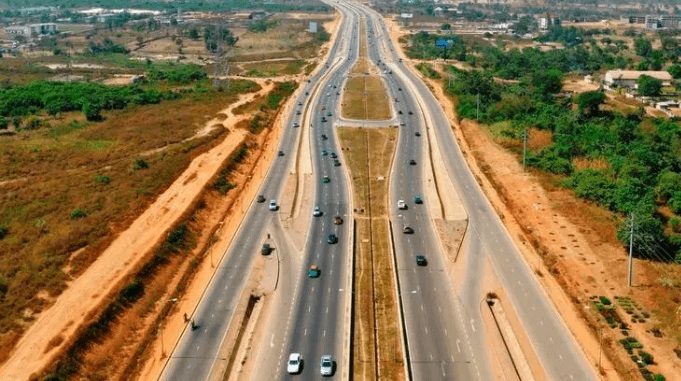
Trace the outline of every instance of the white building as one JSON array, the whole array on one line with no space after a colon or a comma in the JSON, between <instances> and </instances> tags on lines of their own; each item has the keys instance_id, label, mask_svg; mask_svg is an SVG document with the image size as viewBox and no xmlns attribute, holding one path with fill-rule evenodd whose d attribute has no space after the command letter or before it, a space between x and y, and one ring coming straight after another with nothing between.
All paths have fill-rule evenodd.
<instances>
[{"instance_id":1,"label":"white building","mask_svg":"<svg viewBox=\"0 0 681 381\"><path fill-rule=\"evenodd\" d=\"M670 86L672 83L672 77L667 71L634 71L613 70L606 72L604 82L610 88L619 87L636 88L637 81L641 75L646 75L661 81L663 86Z\"/></svg>"},{"instance_id":2,"label":"white building","mask_svg":"<svg viewBox=\"0 0 681 381\"><path fill-rule=\"evenodd\" d=\"M14 26L6 27L4 30L7 34L24 35L28 36L55 33L59 31L58 25L54 23L41 23L39 24L32 24L20 26Z\"/></svg>"}]
</instances>

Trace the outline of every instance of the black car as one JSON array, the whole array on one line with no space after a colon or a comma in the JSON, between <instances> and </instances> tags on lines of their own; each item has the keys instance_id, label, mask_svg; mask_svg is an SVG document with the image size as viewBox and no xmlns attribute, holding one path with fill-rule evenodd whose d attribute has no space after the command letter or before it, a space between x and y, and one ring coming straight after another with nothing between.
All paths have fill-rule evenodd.
<instances>
[{"instance_id":1,"label":"black car","mask_svg":"<svg viewBox=\"0 0 681 381\"><path fill-rule=\"evenodd\" d=\"M411 111L408 112L409 115L413 115L413 112Z\"/></svg>"},{"instance_id":2,"label":"black car","mask_svg":"<svg viewBox=\"0 0 681 381\"><path fill-rule=\"evenodd\" d=\"M400 115L404 113L400 110L398 110L398 114L400 114Z\"/></svg>"},{"instance_id":3,"label":"black car","mask_svg":"<svg viewBox=\"0 0 681 381\"><path fill-rule=\"evenodd\" d=\"M423 255L418 255L414 258L416 259L416 264L419 266L426 266L427 264L427 260L425 256Z\"/></svg>"},{"instance_id":4,"label":"black car","mask_svg":"<svg viewBox=\"0 0 681 381\"><path fill-rule=\"evenodd\" d=\"M330 157L334 159L338 158L337 157L337 154L335 152L331 152Z\"/></svg>"},{"instance_id":5,"label":"black car","mask_svg":"<svg viewBox=\"0 0 681 381\"><path fill-rule=\"evenodd\" d=\"M322 134L321 137L322 140L327 140L328 138L326 134Z\"/></svg>"},{"instance_id":6,"label":"black car","mask_svg":"<svg viewBox=\"0 0 681 381\"><path fill-rule=\"evenodd\" d=\"M264 195L258 195L257 198L257 202L260 203L264 203L266 201L266 197L265 199Z\"/></svg>"},{"instance_id":7,"label":"black car","mask_svg":"<svg viewBox=\"0 0 681 381\"><path fill-rule=\"evenodd\" d=\"M404 225L403 228L403 233L406 234L412 234L414 233L414 229L407 225Z\"/></svg>"},{"instance_id":8,"label":"black car","mask_svg":"<svg viewBox=\"0 0 681 381\"><path fill-rule=\"evenodd\" d=\"M326 117L323 116L321 119L321 122L326 122L327 121Z\"/></svg>"},{"instance_id":9,"label":"black car","mask_svg":"<svg viewBox=\"0 0 681 381\"><path fill-rule=\"evenodd\" d=\"M334 244L338 242L338 238L335 234L331 233L333 234L329 234L327 238L327 243L332 244Z\"/></svg>"},{"instance_id":10,"label":"black car","mask_svg":"<svg viewBox=\"0 0 681 381\"><path fill-rule=\"evenodd\" d=\"M262 246L261 250L261 254L264 255L269 255L273 249L268 243L264 243Z\"/></svg>"},{"instance_id":11,"label":"black car","mask_svg":"<svg viewBox=\"0 0 681 381\"><path fill-rule=\"evenodd\" d=\"M416 165L416 163L415 159L410 159L409 161L409 165Z\"/></svg>"},{"instance_id":12,"label":"black car","mask_svg":"<svg viewBox=\"0 0 681 381\"><path fill-rule=\"evenodd\" d=\"M415 134L415 136L420 137L421 135L422 134L418 131L416 131Z\"/></svg>"},{"instance_id":13,"label":"black car","mask_svg":"<svg viewBox=\"0 0 681 381\"><path fill-rule=\"evenodd\" d=\"M338 159L334 159L334 166L341 166L341 164L339 160Z\"/></svg>"},{"instance_id":14,"label":"black car","mask_svg":"<svg viewBox=\"0 0 681 381\"><path fill-rule=\"evenodd\" d=\"M278 156L284 156L284 152L280 150L279 152L278 150Z\"/></svg>"}]
</instances>

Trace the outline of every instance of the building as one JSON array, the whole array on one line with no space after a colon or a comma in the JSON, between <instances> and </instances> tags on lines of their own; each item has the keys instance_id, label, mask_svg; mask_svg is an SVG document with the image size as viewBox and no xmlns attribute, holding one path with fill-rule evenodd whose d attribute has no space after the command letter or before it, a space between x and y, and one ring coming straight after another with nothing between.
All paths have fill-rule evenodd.
<instances>
[{"instance_id":1,"label":"building","mask_svg":"<svg viewBox=\"0 0 681 381\"><path fill-rule=\"evenodd\" d=\"M538 19L539 29L542 30L546 30L553 26L557 26L561 25L559 17L555 15L551 15L547 13L546 15L542 16Z\"/></svg>"},{"instance_id":2,"label":"building","mask_svg":"<svg viewBox=\"0 0 681 381\"><path fill-rule=\"evenodd\" d=\"M313 21L311 21L310 23L309 21L309 26L308 31L311 33L317 33L318 31L318 23Z\"/></svg>"},{"instance_id":3,"label":"building","mask_svg":"<svg viewBox=\"0 0 681 381\"><path fill-rule=\"evenodd\" d=\"M620 21L631 24L640 24L644 25L648 29L673 28L677 28L681 27L681 16L664 15L656 16L649 15L645 16L620 16Z\"/></svg>"},{"instance_id":4,"label":"building","mask_svg":"<svg viewBox=\"0 0 681 381\"><path fill-rule=\"evenodd\" d=\"M32 24L21 26L11 26L4 29L7 34L22 35L28 36L50 34L59 32L58 24L53 23L42 23L38 24Z\"/></svg>"},{"instance_id":5,"label":"building","mask_svg":"<svg viewBox=\"0 0 681 381\"><path fill-rule=\"evenodd\" d=\"M667 71L634 71L613 70L606 72L604 81L606 86L609 88L625 87L626 88L636 88L637 81L641 75L646 75L661 81L663 86L670 86L672 83L672 77Z\"/></svg>"}]
</instances>

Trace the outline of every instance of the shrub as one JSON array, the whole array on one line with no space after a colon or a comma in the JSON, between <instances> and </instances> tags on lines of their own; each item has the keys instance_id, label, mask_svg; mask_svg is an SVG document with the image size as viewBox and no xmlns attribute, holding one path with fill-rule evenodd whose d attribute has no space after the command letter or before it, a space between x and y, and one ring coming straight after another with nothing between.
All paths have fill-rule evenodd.
<instances>
[{"instance_id":1,"label":"shrub","mask_svg":"<svg viewBox=\"0 0 681 381\"><path fill-rule=\"evenodd\" d=\"M6 236L8 232L8 228L4 227L5 226L0 226L0 239L2 239Z\"/></svg>"},{"instance_id":2,"label":"shrub","mask_svg":"<svg viewBox=\"0 0 681 381\"><path fill-rule=\"evenodd\" d=\"M137 158L134 162L133 167L134 170L147 169L148 167L148 165L145 160L141 158Z\"/></svg>"},{"instance_id":3,"label":"shrub","mask_svg":"<svg viewBox=\"0 0 681 381\"><path fill-rule=\"evenodd\" d=\"M83 209L77 208L71 212L70 216L72 220L83 218L87 216L87 214Z\"/></svg>"},{"instance_id":4,"label":"shrub","mask_svg":"<svg viewBox=\"0 0 681 381\"><path fill-rule=\"evenodd\" d=\"M655 381L666 381L666 378L661 374L657 373L652 376L652 379Z\"/></svg>"},{"instance_id":5,"label":"shrub","mask_svg":"<svg viewBox=\"0 0 681 381\"><path fill-rule=\"evenodd\" d=\"M122 290L121 295L121 300L124 302L133 302L140 298L144 292L144 285L139 279L135 279L134 281L129 284Z\"/></svg>"},{"instance_id":6,"label":"shrub","mask_svg":"<svg viewBox=\"0 0 681 381\"><path fill-rule=\"evenodd\" d=\"M654 359L653 355L645 351L641 350L639 350L638 353L641 358L641 361L646 365L650 365L654 364Z\"/></svg>"},{"instance_id":7,"label":"shrub","mask_svg":"<svg viewBox=\"0 0 681 381\"><path fill-rule=\"evenodd\" d=\"M612 303L608 298L604 296L600 296L599 300L600 300L603 305L611 305Z\"/></svg>"},{"instance_id":8,"label":"shrub","mask_svg":"<svg viewBox=\"0 0 681 381\"><path fill-rule=\"evenodd\" d=\"M110 182L110 177L106 175L96 175L95 178L95 182L99 184L106 185L108 185Z\"/></svg>"}]
</instances>

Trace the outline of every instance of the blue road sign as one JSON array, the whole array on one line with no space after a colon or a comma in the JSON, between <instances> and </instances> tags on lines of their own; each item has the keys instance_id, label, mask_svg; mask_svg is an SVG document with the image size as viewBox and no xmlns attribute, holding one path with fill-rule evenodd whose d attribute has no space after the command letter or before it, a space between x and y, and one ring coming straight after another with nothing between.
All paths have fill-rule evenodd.
<instances>
[{"instance_id":1,"label":"blue road sign","mask_svg":"<svg viewBox=\"0 0 681 381\"><path fill-rule=\"evenodd\" d=\"M440 39L436 41L435 44L436 47L448 47L449 45L447 41L448 40Z\"/></svg>"}]
</instances>

